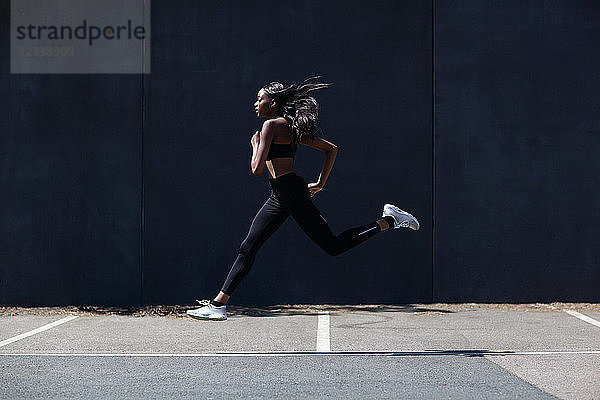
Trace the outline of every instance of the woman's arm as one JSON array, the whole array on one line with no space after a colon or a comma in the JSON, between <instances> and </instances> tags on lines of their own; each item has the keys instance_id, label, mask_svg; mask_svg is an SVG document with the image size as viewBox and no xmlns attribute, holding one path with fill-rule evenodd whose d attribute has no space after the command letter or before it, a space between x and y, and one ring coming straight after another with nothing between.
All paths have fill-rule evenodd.
<instances>
[{"instance_id":1,"label":"woman's arm","mask_svg":"<svg viewBox=\"0 0 600 400\"><path fill-rule=\"evenodd\" d=\"M317 182L308 185L312 197L314 194L323 189L334 164L338 150L338 147L333 143L318 137L313 138L315 139L309 139L299 142L302 144L321 151L325 152L325 161Z\"/></svg>"},{"instance_id":2,"label":"woman's arm","mask_svg":"<svg viewBox=\"0 0 600 400\"><path fill-rule=\"evenodd\" d=\"M273 127L271 119L264 122L260 132L257 131L252 138L251 143L253 149L253 153L251 161L251 167L252 173L256 176L260 176L263 172L273 136Z\"/></svg>"}]
</instances>

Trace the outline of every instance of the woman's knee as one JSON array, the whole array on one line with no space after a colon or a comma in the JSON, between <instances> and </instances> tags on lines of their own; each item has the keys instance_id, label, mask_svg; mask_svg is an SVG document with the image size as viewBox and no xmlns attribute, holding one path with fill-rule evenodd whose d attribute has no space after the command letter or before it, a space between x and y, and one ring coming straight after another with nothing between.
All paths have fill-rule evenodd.
<instances>
[{"instance_id":1,"label":"woman's knee","mask_svg":"<svg viewBox=\"0 0 600 400\"><path fill-rule=\"evenodd\" d=\"M240 246L239 250L239 254L246 256L252 257L257 253L258 249L260 246L259 242L253 238L245 238L247 239L243 240Z\"/></svg>"}]
</instances>

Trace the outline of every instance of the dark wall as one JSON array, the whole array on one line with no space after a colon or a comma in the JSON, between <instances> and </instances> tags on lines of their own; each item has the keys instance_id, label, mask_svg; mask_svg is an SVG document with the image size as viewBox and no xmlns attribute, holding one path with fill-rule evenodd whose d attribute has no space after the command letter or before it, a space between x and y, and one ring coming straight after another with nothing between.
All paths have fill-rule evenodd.
<instances>
[{"instance_id":1,"label":"dark wall","mask_svg":"<svg viewBox=\"0 0 600 400\"><path fill-rule=\"evenodd\" d=\"M431 300L432 241L431 66L431 4L423 2L364 2L316 1L253 2L215 1L152 2L152 73L148 75L10 75L8 57L1 58L2 190L0 245L0 304L35 305L82 304L192 303L195 298L212 296L219 290L256 211L268 196L267 175L256 178L249 173L250 137L262 124L251 109L260 86L274 79L287 83L318 74L335 85L317 94L325 136L341 148L326 188L313 199L335 232L379 218L383 204L390 201L418 215L423 228L418 232L404 230L385 233L333 259L309 240L290 218L261 250L251 273L237 289L234 301L242 304L331 302L406 302ZM307 148L298 152L296 170L309 182L317 178L323 162L322 154ZM9 54L9 1L1 2L0 42L5 54Z\"/></svg>"},{"instance_id":2,"label":"dark wall","mask_svg":"<svg viewBox=\"0 0 600 400\"><path fill-rule=\"evenodd\" d=\"M442 301L600 301L596 286L600 279L600 200L600 144L599 4L592 1L526 1L496 2L435 0L434 4L420 1L347 2L325 1L241 2L216 1L152 3L152 73L148 75L10 75L8 56L0 58L0 154L2 193L0 197L0 305L191 303L193 299L211 297L219 290L253 217L270 192L266 174L257 178L249 173L250 137L262 124L251 109L259 87L275 79L287 83L319 73L334 86L316 93L326 137L341 148L326 189L312 199L336 233L379 217L382 204L390 201L414 213L421 220L421 231L388 231L335 258L325 254L289 219L261 249L253 269L231 298L237 304L298 303L392 303ZM309 182L317 179L324 157L306 147L297 153L296 171ZM0 1L0 42L5 55L9 54L9 0Z\"/></svg>"},{"instance_id":3,"label":"dark wall","mask_svg":"<svg viewBox=\"0 0 600 400\"><path fill-rule=\"evenodd\" d=\"M275 79L287 84L319 73L333 87L314 93L321 106L321 121L327 138L340 146L338 157L325 189L312 199L336 233L378 219L384 203L391 202L416 214L424 227L419 232L404 231L387 232L337 257L328 256L289 218L260 251L250 275L239 285L231 300L240 304L334 302L353 303L431 301L432 257L431 202L432 176L431 93L431 5L421 1L346 2L313 0L300 2L265 2L190 1L173 4L152 2L152 73L145 82L148 99L146 127L144 134L144 260L143 297L145 303L187 303L196 298L213 296L219 291L255 214L269 194L267 171L258 179L249 172L250 138L265 120L257 118L252 107L261 86ZM317 180L324 161L322 153L302 147L296 157L296 171L309 182Z\"/></svg>"},{"instance_id":4,"label":"dark wall","mask_svg":"<svg viewBox=\"0 0 600 400\"><path fill-rule=\"evenodd\" d=\"M600 280L600 141L600 77L598 66L600 59L600 4L596 1L452 1L436 0L435 5L435 241L434 298L438 301L600 301L597 285Z\"/></svg>"},{"instance_id":5,"label":"dark wall","mask_svg":"<svg viewBox=\"0 0 600 400\"><path fill-rule=\"evenodd\" d=\"M9 1L0 3L0 40L3 56L0 61L0 305L102 304L137 304L140 300L140 234L141 164L140 159L141 117L140 110L142 97L141 78L136 75L92 75L10 74Z\"/></svg>"}]
</instances>

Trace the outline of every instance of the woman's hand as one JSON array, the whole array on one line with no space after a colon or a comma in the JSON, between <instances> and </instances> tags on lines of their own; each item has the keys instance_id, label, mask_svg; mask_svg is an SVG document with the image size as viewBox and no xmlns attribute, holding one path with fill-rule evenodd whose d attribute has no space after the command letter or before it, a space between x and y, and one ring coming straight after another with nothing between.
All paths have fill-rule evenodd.
<instances>
[{"instance_id":1,"label":"woman's hand","mask_svg":"<svg viewBox=\"0 0 600 400\"><path fill-rule=\"evenodd\" d=\"M310 192L310 195L312 198L315 194L323 189L323 184L317 183L309 183L308 186L308 188Z\"/></svg>"},{"instance_id":2,"label":"woman's hand","mask_svg":"<svg viewBox=\"0 0 600 400\"><path fill-rule=\"evenodd\" d=\"M251 145L254 146L258 146L258 145L260 141L260 131L256 131L256 133L252 136L251 141Z\"/></svg>"}]
</instances>

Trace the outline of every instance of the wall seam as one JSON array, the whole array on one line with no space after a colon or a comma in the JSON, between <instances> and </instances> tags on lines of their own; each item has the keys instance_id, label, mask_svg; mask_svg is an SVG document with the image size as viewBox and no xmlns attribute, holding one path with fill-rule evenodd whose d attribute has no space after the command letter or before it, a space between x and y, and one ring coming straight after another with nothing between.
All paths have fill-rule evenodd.
<instances>
[{"instance_id":1,"label":"wall seam","mask_svg":"<svg viewBox=\"0 0 600 400\"><path fill-rule=\"evenodd\" d=\"M141 76L141 126L140 149L140 161L141 165L140 172L141 190L140 197L140 264L139 268L140 280L140 296L139 301L140 307L144 305L144 275L145 247L144 243L145 237L144 232L145 226L144 222L145 216L145 197L144 174L144 134L146 126L145 122L147 114L146 111L146 84L145 86L146 73L145 54L146 46L145 43L142 47L142 68L143 68ZM143 7L146 8L146 1L143 1ZM146 13L144 8L142 15L145 17Z\"/></svg>"},{"instance_id":2,"label":"wall seam","mask_svg":"<svg viewBox=\"0 0 600 400\"><path fill-rule=\"evenodd\" d=\"M140 176L141 180L140 207L140 265L139 269L140 277L140 295L139 304L144 305L144 298L143 294L144 288L143 281L144 259L145 250L144 241L144 231L145 227L144 220L145 207L144 166L144 141L145 119L145 92L144 77L143 74L141 78L142 100L142 118L141 125L140 150L141 160Z\"/></svg>"},{"instance_id":3,"label":"wall seam","mask_svg":"<svg viewBox=\"0 0 600 400\"><path fill-rule=\"evenodd\" d=\"M431 65L432 75L432 200L431 208L432 222L432 238L431 281L431 302L435 302L435 256L436 252L435 219L435 197L436 193L435 189L436 185L436 152L435 143L436 121L435 117L436 91L435 68L435 53L436 49L435 42L435 0L432 0L431 4L432 32L432 41L431 45L432 53L432 67Z\"/></svg>"}]
</instances>

